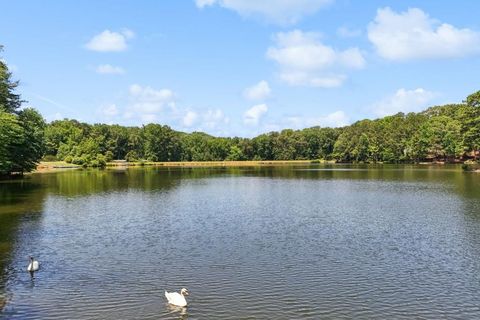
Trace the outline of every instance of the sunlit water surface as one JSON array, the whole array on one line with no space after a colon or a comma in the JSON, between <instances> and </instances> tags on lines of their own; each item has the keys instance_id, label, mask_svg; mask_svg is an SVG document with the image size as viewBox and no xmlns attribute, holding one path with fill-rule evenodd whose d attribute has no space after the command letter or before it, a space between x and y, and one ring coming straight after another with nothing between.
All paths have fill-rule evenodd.
<instances>
[{"instance_id":1,"label":"sunlit water surface","mask_svg":"<svg viewBox=\"0 0 480 320\"><path fill-rule=\"evenodd\" d=\"M358 319L455 319L480 319L480 174L466 173L455 167L380 166L313 166L308 167L180 169L140 169L93 171L74 171L32 175L24 179L0 182L0 317L16 319ZM190 289L189 306L185 309L172 308L165 301L164 290L177 291L183 287ZM29 255L34 255L41 263L41 270L32 277L25 271Z\"/></svg>"}]
</instances>

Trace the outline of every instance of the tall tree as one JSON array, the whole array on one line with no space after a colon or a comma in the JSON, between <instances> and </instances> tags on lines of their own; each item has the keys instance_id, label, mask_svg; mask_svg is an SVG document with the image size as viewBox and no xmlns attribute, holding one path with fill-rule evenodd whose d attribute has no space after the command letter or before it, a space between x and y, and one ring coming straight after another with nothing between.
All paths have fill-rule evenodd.
<instances>
[{"instance_id":1,"label":"tall tree","mask_svg":"<svg viewBox=\"0 0 480 320\"><path fill-rule=\"evenodd\" d=\"M29 108L21 110L19 109L23 101L15 91L18 85L18 81L12 81L12 75L5 62L0 59L0 166L0 174L23 173L33 170L43 155L44 151L44 135L45 123L41 115L33 109ZM0 46L0 52L4 49Z\"/></svg>"},{"instance_id":2,"label":"tall tree","mask_svg":"<svg viewBox=\"0 0 480 320\"><path fill-rule=\"evenodd\" d=\"M7 64L0 58L0 110L10 113L17 111L20 107L23 101L21 99L19 94L15 93L15 91L18 86L19 82L12 80L12 73L8 69ZM3 47L4 46L0 45L0 52L3 52Z\"/></svg>"},{"instance_id":3,"label":"tall tree","mask_svg":"<svg viewBox=\"0 0 480 320\"><path fill-rule=\"evenodd\" d=\"M474 93L469 95L466 99L466 104L471 107L480 107L480 91L478 91Z\"/></svg>"},{"instance_id":4,"label":"tall tree","mask_svg":"<svg viewBox=\"0 0 480 320\"><path fill-rule=\"evenodd\" d=\"M0 111L0 175L5 175L10 173L16 162L14 155L16 149L23 143L24 139L24 131L16 115L12 114L2 111Z\"/></svg>"},{"instance_id":5,"label":"tall tree","mask_svg":"<svg viewBox=\"0 0 480 320\"><path fill-rule=\"evenodd\" d=\"M22 173L31 171L36 168L37 164L43 156L45 149L44 131L46 124L41 115L35 110L31 108L20 110L18 118L23 130L23 141L14 151L15 160L14 171Z\"/></svg>"}]
</instances>

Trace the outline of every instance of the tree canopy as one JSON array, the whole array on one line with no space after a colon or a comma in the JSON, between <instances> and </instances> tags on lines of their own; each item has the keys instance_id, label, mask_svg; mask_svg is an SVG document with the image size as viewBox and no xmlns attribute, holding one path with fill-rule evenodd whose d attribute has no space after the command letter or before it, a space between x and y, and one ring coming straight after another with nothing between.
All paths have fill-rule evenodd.
<instances>
[{"instance_id":1,"label":"tree canopy","mask_svg":"<svg viewBox=\"0 0 480 320\"><path fill-rule=\"evenodd\" d=\"M251 139L215 137L200 132L186 133L176 131L165 125L151 124L141 127L124 127L116 125L95 124L91 125L68 119L55 121L49 124L46 129L47 154L79 164L88 163L100 156L112 159L159 161L212 161L235 160L288 160L317 159L334 160L342 162L381 162L394 163L433 160L451 161L475 156L480 148L480 108L466 103L432 107L420 113L398 114L374 120L362 120L341 128L327 128L315 127L298 130L285 129L280 132L265 133Z\"/></svg>"},{"instance_id":2,"label":"tree canopy","mask_svg":"<svg viewBox=\"0 0 480 320\"><path fill-rule=\"evenodd\" d=\"M22 102L20 95L15 92L18 85L18 81L13 81L11 72L9 72L7 65L0 58L0 175L28 172L34 169L44 153L44 129L46 125L44 120L38 112L30 108L20 109ZM0 45L0 52L2 47Z\"/></svg>"},{"instance_id":3,"label":"tree canopy","mask_svg":"<svg viewBox=\"0 0 480 320\"><path fill-rule=\"evenodd\" d=\"M471 158L477 159L480 148L480 91L470 94L462 103L436 106L419 113L398 114L373 120L365 119L341 128L312 127L301 130L286 129L279 132L269 132L250 139L235 137L216 137L200 132L186 133L176 131L166 125L150 124L139 127L99 124L89 124L67 119L54 121L47 125L39 113L32 108L22 109L22 97L16 92L19 82L14 80L6 64L0 58L0 175L28 172L35 168L42 156L86 166L105 166L107 162L115 159L132 161L205 161L244 160L281 160L322 159L343 162L382 162L393 163L432 160L450 161Z\"/></svg>"}]
</instances>

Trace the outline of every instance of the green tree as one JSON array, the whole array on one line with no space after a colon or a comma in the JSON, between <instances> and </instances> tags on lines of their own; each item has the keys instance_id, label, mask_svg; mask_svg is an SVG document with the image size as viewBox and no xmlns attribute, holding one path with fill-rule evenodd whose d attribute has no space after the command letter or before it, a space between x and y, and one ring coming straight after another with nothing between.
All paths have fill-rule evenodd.
<instances>
[{"instance_id":1,"label":"green tree","mask_svg":"<svg viewBox=\"0 0 480 320\"><path fill-rule=\"evenodd\" d=\"M44 155L45 147L44 131L46 126L46 124L42 116L35 110L31 108L20 110L19 115L19 121L24 131L23 136L24 138L22 143L16 151L15 153L16 159L16 169L21 173L30 171L36 168L37 164Z\"/></svg>"},{"instance_id":2,"label":"green tree","mask_svg":"<svg viewBox=\"0 0 480 320\"><path fill-rule=\"evenodd\" d=\"M17 111L20 107L23 101L21 99L19 94L15 93L15 91L18 86L19 82L12 80L12 73L8 69L8 67L4 61L0 57L0 111L2 110L8 113L12 113ZM3 47L4 46L0 45L0 52L3 52Z\"/></svg>"},{"instance_id":3,"label":"green tree","mask_svg":"<svg viewBox=\"0 0 480 320\"><path fill-rule=\"evenodd\" d=\"M16 164L16 160L14 156L15 150L23 143L24 139L24 131L16 115L1 111L0 110L0 175L5 175L11 173L13 168Z\"/></svg>"},{"instance_id":4,"label":"green tree","mask_svg":"<svg viewBox=\"0 0 480 320\"><path fill-rule=\"evenodd\" d=\"M230 150L228 155L226 158L226 160L231 161L238 161L245 160L245 156L242 151L238 146L234 145L230 147Z\"/></svg>"},{"instance_id":5,"label":"green tree","mask_svg":"<svg viewBox=\"0 0 480 320\"><path fill-rule=\"evenodd\" d=\"M180 141L178 135L169 127L156 124L149 124L143 128L145 140L145 144L144 145L146 158L151 161L179 161L181 156Z\"/></svg>"},{"instance_id":6,"label":"green tree","mask_svg":"<svg viewBox=\"0 0 480 320\"><path fill-rule=\"evenodd\" d=\"M480 91L478 91L468 96L465 101L468 106L473 107L475 108L480 107Z\"/></svg>"}]
</instances>

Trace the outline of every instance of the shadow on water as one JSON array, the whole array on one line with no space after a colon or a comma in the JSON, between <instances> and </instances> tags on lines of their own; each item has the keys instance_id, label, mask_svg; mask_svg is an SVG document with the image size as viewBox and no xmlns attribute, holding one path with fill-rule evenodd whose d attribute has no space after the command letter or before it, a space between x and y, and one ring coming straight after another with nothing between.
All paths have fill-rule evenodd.
<instances>
[{"instance_id":1,"label":"shadow on water","mask_svg":"<svg viewBox=\"0 0 480 320\"><path fill-rule=\"evenodd\" d=\"M453 190L463 197L470 198L480 198L480 174L472 172L464 172L459 165L363 165L341 164L319 164L321 165L291 166L284 166L236 168L232 168L227 171L229 174L258 177L286 179L329 180L369 180L418 183L447 184L451 186Z\"/></svg>"},{"instance_id":2,"label":"shadow on water","mask_svg":"<svg viewBox=\"0 0 480 320\"><path fill-rule=\"evenodd\" d=\"M10 279L14 278L16 273L21 271L15 269L11 262L14 260L16 245L21 239L17 238L22 234L18 231L23 228L22 224L26 223L33 227L31 229L37 229L41 216L46 195L46 190L41 184L34 182L29 177L22 179L6 180L0 181L0 312L4 309L8 302L9 298L6 287ZM26 262L28 257L24 257ZM37 231L32 230L34 234Z\"/></svg>"},{"instance_id":3,"label":"shadow on water","mask_svg":"<svg viewBox=\"0 0 480 320\"><path fill-rule=\"evenodd\" d=\"M188 319L188 312L186 307L172 306L174 305L168 304L166 306L171 316L173 316L177 319L181 320L185 320Z\"/></svg>"},{"instance_id":4,"label":"shadow on water","mask_svg":"<svg viewBox=\"0 0 480 320\"><path fill-rule=\"evenodd\" d=\"M127 170L79 170L57 173L41 174L37 174L32 177L33 180L40 181L48 186L49 193L64 196L82 196L105 192L120 191L131 189L136 189L146 191L158 191L172 189L179 183L180 177L177 179L167 172L158 173L154 170L148 169L131 169Z\"/></svg>"},{"instance_id":5,"label":"shadow on water","mask_svg":"<svg viewBox=\"0 0 480 320\"><path fill-rule=\"evenodd\" d=\"M217 178L227 176L259 177L275 179L339 180L380 180L389 181L449 184L463 196L476 198L480 196L480 174L463 172L459 166L391 165L348 165L326 164L304 165L243 167L199 167L195 168L187 167L140 167L124 169L90 170L77 170L51 173L33 174L28 184L34 183L43 185L48 189L48 193L69 197L90 195L98 193L130 190L153 191L167 191L178 187L183 181L195 179Z\"/></svg>"},{"instance_id":6,"label":"shadow on water","mask_svg":"<svg viewBox=\"0 0 480 320\"><path fill-rule=\"evenodd\" d=\"M61 309L72 311L81 305L85 318L101 310L113 318L138 312L170 319L186 319L208 311L212 315L236 318L242 312L260 318L269 312L288 311L291 318L299 317L299 311L311 318L323 314L318 310L329 303L334 307L322 310L340 316L346 309L363 310L362 301L392 304L387 295L371 289L390 290L389 284L407 297L414 292L424 299L437 296L424 291L430 288L443 290L442 299L451 298L443 285L435 280L440 275L446 284L451 278L467 282L457 288L460 296L470 293L470 301L477 299L480 246L480 174L464 173L458 166L334 165L186 168L129 168L125 170L80 170L30 175L23 180L0 181L0 318L3 311L17 317L55 314L62 316ZM151 295L164 287L177 285L180 277L204 293L189 310L162 304L161 295ZM43 258L65 270L47 267L32 278L24 269L29 255L38 252L29 240L38 236L44 242ZM284 292L285 288L299 289L297 283L313 287L313 298L322 303L309 309ZM274 285L265 305L257 308L249 306L258 298L243 287L252 289ZM18 314L9 309L9 291L29 298L32 290L45 293L42 297L17 303ZM431 284L421 278L419 289L413 292L417 276L432 276ZM407 306L394 299L398 310L422 310ZM229 303L232 309L217 310L217 301ZM219 288L230 290L231 301L219 294ZM117 271L108 267L110 261L118 261ZM276 296L283 298L282 303L275 305ZM343 203L339 201L339 193L345 196ZM397 266L408 267L413 271L403 270ZM74 265L78 258L84 265ZM217 288L210 293L208 286ZM157 268L163 271L156 277ZM50 309L60 304L59 310ZM398 274L405 277L397 281Z\"/></svg>"}]
</instances>

